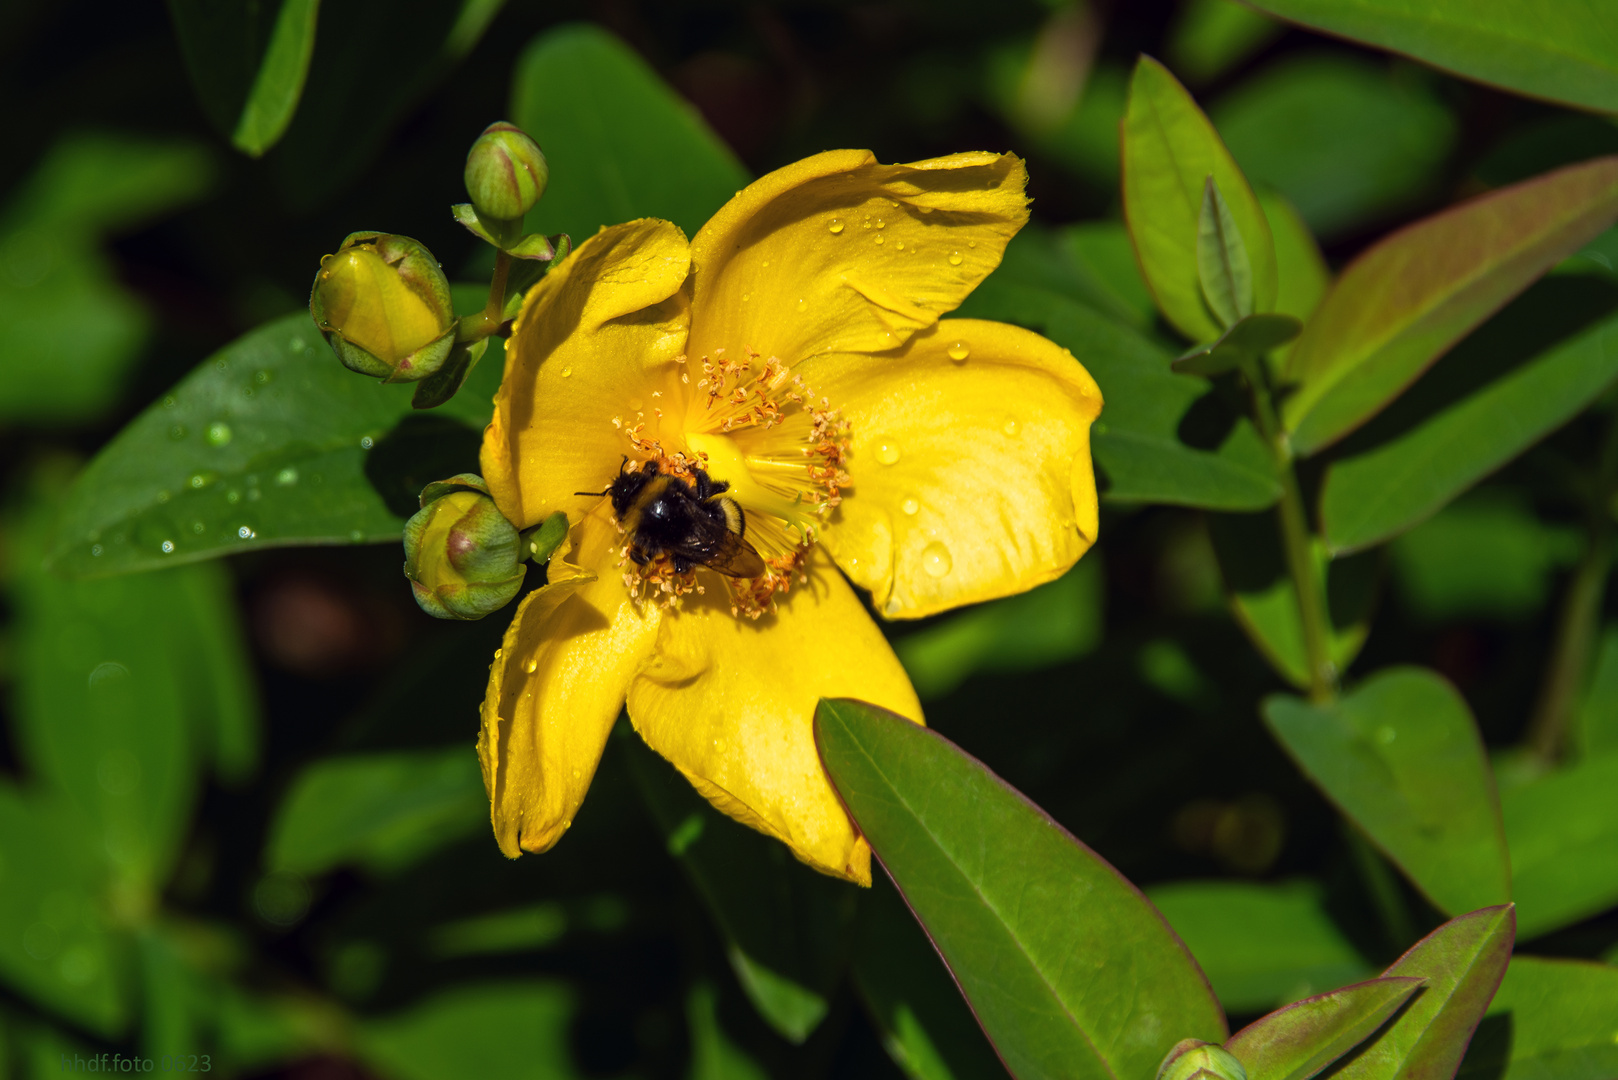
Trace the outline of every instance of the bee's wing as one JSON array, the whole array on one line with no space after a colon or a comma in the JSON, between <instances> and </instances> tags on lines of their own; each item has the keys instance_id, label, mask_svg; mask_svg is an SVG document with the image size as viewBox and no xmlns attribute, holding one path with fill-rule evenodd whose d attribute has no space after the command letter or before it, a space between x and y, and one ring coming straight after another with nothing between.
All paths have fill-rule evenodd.
<instances>
[{"instance_id":1,"label":"bee's wing","mask_svg":"<svg viewBox=\"0 0 1618 1080\"><path fill-rule=\"evenodd\" d=\"M738 578L749 578L761 576L766 572L767 568L760 554L738 534L727 530L717 540L712 549L704 554L702 561L706 566L726 576Z\"/></svg>"}]
</instances>

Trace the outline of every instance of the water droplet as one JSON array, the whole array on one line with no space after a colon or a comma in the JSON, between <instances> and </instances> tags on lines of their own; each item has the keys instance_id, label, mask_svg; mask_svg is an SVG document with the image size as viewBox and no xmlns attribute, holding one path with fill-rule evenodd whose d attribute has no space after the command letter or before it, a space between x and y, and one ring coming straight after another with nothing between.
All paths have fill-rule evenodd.
<instances>
[{"instance_id":1,"label":"water droplet","mask_svg":"<svg viewBox=\"0 0 1618 1080\"><path fill-rule=\"evenodd\" d=\"M886 224L884 219L878 218L875 222L875 228L879 230L885 229Z\"/></svg>"},{"instance_id":2,"label":"water droplet","mask_svg":"<svg viewBox=\"0 0 1618 1080\"><path fill-rule=\"evenodd\" d=\"M878 235L874 238L876 244L879 245L883 244L885 239L882 235Z\"/></svg>"},{"instance_id":3,"label":"water droplet","mask_svg":"<svg viewBox=\"0 0 1618 1080\"><path fill-rule=\"evenodd\" d=\"M962 255L957 251L951 253L948 257L948 263L953 266L960 266L964 260Z\"/></svg>"},{"instance_id":4,"label":"water droplet","mask_svg":"<svg viewBox=\"0 0 1618 1080\"><path fill-rule=\"evenodd\" d=\"M201 489L208 486L218 480L219 474L211 470L205 470L194 474L189 479L189 486L193 489Z\"/></svg>"},{"instance_id":5,"label":"water droplet","mask_svg":"<svg viewBox=\"0 0 1618 1080\"><path fill-rule=\"evenodd\" d=\"M201 535L206 531L206 527L205 523L199 520L194 520L191 526L192 532L197 535Z\"/></svg>"},{"instance_id":6,"label":"water droplet","mask_svg":"<svg viewBox=\"0 0 1618 1080\"><path fill-rule=\"evenodd\" d=\"M896 241L896 250L904 250L904 245L902 241Z\"/></svg>"},{"instance_id":7,"label":"water droplet","mask_svg":"<svg viewBox=\"0 0 1618 1080\"><path fill-rule=\"evenodd\" d=\"M844 222L839 218L832 218L828 224L828 231L835 235L843 233L845 227Z\"/></svg>"},{"instance_id":8,"label":"water droplet","mask_svg":"<svg viewBox=\"0 0 1618 1080\"><path fill-rule=\"evenodd\" d=\"M290 486L296 483L298 479L298 474L296 468L288 466L281 469L277 474L275 479L277 484L281 486Z\"/></svg>"},{"instance_id":9,"label":"water droplet","mask_svg":"<svg viewBox=\"0 0 1618 1080\"><path fill-rule=\"evenodd\" d=\"M890 439L882 439L877 442L874 451L874 455L877 461L884 465L894 465L899 459L902 454L897 443Z\"/></svg>"},{"instance_id":10,"label":"water droplet","mask_svg":"<svg viewBox=\"0 0 1618 1080\"><path fill-rule=\"evenodd\" d=\"M160 490L157 494L156 499L159 504L166 504L172 497L170 492L166 490Z\"/></svg>"},{"instance_id":11,"label":"water droplet","mask_svg":"<svg viewBox=\"0 0 1618 1080\"><path fill-rule=\"evenodd\" d=\"M948 574L952 568L952 559L947 548L942 543L932 542L924 548L922 554L922 562L923 568L928 575L935 578L940 578Z\"/></svg>"},{"instance_id":12,"label":"water droplet","mask_svg":"<svg viewBox=\"0 0 1618 1080\"><path fill-rule=\"evenodd\" d=\"M968 241L968 248L975 248L977 246L975 241Z\"/></svg>"},{"instance_id":13,"label":"water droplet","mask_svg":"<svg viewBox=\"0 0 1618 1080\"><path fill-rule=\"evenodd\" d=\"M1020 430L1020 423L1014 418L1008 418L1003 425L1003 431L1008 436L1017 436Z\"/></svg>"},{"instance_id":14,"label":"water droplet","mask_svg":"<svg viewBox=\"0 0 1618 1080\"><path fill-rule=\"evenodd\" d=\"M967 344L961 341L957 341L948 346L946 352L950 359L957 362L965 361L969 357L970 351Z\"/></svg>"},{"instance_id":15,"label":"water droplet","mask_svg":"<svg viewBox=\"0 0 1618 1080\"><path fill-rule=\"evenodd\" d=\"M163 400L163 407L170 409L176 407L177 402L174 396L168 395Z\"/></svg>"},{"instance_id":16,"label":"water droplet","mask_svg":"<svg viewBox=\"0 0 1618 1080\"><path fill-rule=\"evenodd\" d=\"M170 439L174 441L179 441L184 439L188 433L186 428L183 425L177 424L170 428L168 434Z\"/></svg>"},{"instance_id":17,"label":"water droplet","mask_svg":"<svg viewBox=\"0 0 1618 1080\"><path fill-rule=\"evenodd\" d=\"M362 437L360 440L360 445L362 449L369 450L374 446L374 439L368 435Z\"/></svg>"},{"instance_id":18,"label":"water droplet","mask_svg":"<svg viewBox=\"0 0 1618 1080\"><path fill-rule=\"evenodd\" d=\"M256 537L255 531L247 525L243 525L237 530L237 534L240 539L252 539Z\"/></svg>"},{"instance_id":19,"label":"water droplet","mask_svg":"<svg viewBox=\"0 0 1618 1080\"><path fill-rule=\"evenodd\" d=\"M361 543L364 541L365 537L364 533L360 530L351 530L349 537L352 543Z\"/></svg>"},{"instance_id":20,"label":"water droplet","mask_svg":"<svg viewBox=\"0 0 1618 1080\"><path fill-rule=\"evenodd\" d=\"M538 665L537 659L531 659L524 667L525 672L529 674L533 674L537 671ZM577 770L574 770L575 776L577 775Z\"/></svg>"},{"instance_id":21,"label":"water droplet","mask_svg":"<svg viewBox=\"0 0 1618 1080\"><path fill-rule=\"evenodd\" d=\"M226 501L230 504L234 504L240 501L241 497L241 491L233 489L226 493Z\"/></svg>"},{"instance_id":22,"label":"water droplet","mask_svg":"<svg viewBox=\"0 0 1618 1080\"><path fill-rule=\"evenodd\" d=\"M723 752L725 745L724 741L720 739L713 740L713 745L716 752Z\"/></svg>"},{"instance_id":23,"label":"water droplet","mask_svg":"<svg viewBox=\"0 0 1618 1080\"><path fill-rule=\"evenodd\" d=\"M802 312L806 311L807 307L806 299L801 298L796 301L796 309L798 312Z\"/></svg>"},{"instance_id":24,"label":"water droplet","mask_svg":"<svg viewBox=\"0 0 1618 1080\"><path fill-rule=\"evenodd\" d=\"M1396 740L1397 732L1393 726L1389 725L1382 725L1376 731L1376 737L1378 742L1384 745L1390 744Z\"/></svg>"},{"instance_id":25,"label":"water droplet","mask_svg":"<svg viewBox=\"0 0 1618 1080\"><path fill-rule=\"evenodd\" d=\"M247 493L247 498L249 502L254 502L260 500L262 497L262 491L255 487L250 489Z\"/></svg>"},{"instance_id":26,"label":"water droplet","mask_svg":"<svg viewBox=\"0 0 1618 1080\"><path fill-rule=\"evenodd\" d=\"M628 403L630 409L637 411L642 410L644 407L643 399L637 397L635 398L631 398Z\"/></svg>"},{"instance_id":27,"label":"water droplet","mask_svg":"<svg viewBox=\"0 0 1618 1080\"><path fill-rule=\"evenodd\" d=\"M908 515L916 515L919 511L919 503L917 499L913 497L909 497L903 500L902 507L903 512Z\"/></svg>"},{"instance_id":28,"label":"water droplet","mask_svg":"<svg viewBox=\"0 0 1618 1080\"><path fill-rule=\"evenodd\" d=\"M266 385L272 381L274 377L274 373L266 369L261 369L255 373L254 378L257 383L261 385Z\"/></svg>"},{"instance_id":29,"label":"water droplet","mask_svg":"<svg viewBox=\"0 0 1618 1080\"><path fill-rule=\"evenodd\" d=\"M96 544L91 547L90 552L93 557L99 557L105 552L101 544Z\"/></svg>"},{"instance_id":30,"label":"water droplet","mask_svg":"<svg viewBox=\"0 0 1618 1080\"><path fill-rule=\"evenodd\" d=\"M572 370L570 366L562 368L561 377L564 378L568 378L572 375Z\"/></svg>"},{"instance_id":31,"label":"water droplet","mask_svg":"<svg viewBox=\"0 0 1618 1080\"><path fill-rule=\"evenodd\" d=\"M172 553L175 549L175 543L171 540L165 539L160 546L162 552L166 554Z\"/></svg>"},{"instance_id":32,"label":"water droplet","mask_svg":"<svg viewBox=\"0 0 1618 1080\"><path fill-rule=\"evenodd\" d=\"M231 441L233 434L230 427L222 421L217 421L209 425L206 433L206 437L209 444L217 447L226 445Z\"/></svg>"},{"instance_id":33,"label":"water droplet","mask_svg":"<svg viewBox=\"0 0 1618 1080\"><path fill-rule=\"evenodd\" d=\"M295 336L289 343L290 349L295 353L303 353L308 347L304 340L300 337Z\"/></svg>"}]
</instances>

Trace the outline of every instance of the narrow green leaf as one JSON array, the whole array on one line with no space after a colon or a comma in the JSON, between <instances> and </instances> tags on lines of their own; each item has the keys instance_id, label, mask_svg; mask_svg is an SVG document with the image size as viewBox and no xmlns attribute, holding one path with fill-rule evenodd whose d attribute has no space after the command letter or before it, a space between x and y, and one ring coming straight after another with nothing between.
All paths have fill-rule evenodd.
<instances>
[{"instance_id":1,"label":"narrow green leaf","mask_svg":"<svg viewBox=\"0 0 1618 1080\"><path fill-rule=\"evenodd\" d=\"M1220 193L1212 175L1206 177L1198 224L1196 253L1199 281L1203 297L1218 321L1227 330L1253 312L1253 291L1252 268L1246 245L1228 204Z\"/></svg>"},{"instance_id":2,"label":"narrow green leaf","mask_svg":"<svg viewBox=\"0 0 1618 1080\"><path fill-rule=\"evenodd\" d=\"M298 776L276 813L266 851L266 869L312 876L346 863L357 863L382 873L402 868L444 844L481 831L487 825L487 800L475 755L466 747L440 751L383 753L321 759Z\"/></svg>"},{"instance_id":3,"label":"narrow green leaf","mask_svg":"<svg viewBox=\"0 0 1618 1080\"><path fill-rule=\"evenodd\" d=\"M690 105L662 81L630 48L598 26L575 23L551 29L531 43L520 57L513 83L511 107L514 121L541 143L551 167L551 179L544 197L526 219L525 232L565 232L580 240L591 235L601 226L648 216L671 220L692 236L715 211L749 181L745 169Z\"/></svg>"},{"instance_id":4,"label":"narrow green leaf","mask_svg":"<svg viewBox=\"0 0 1618 1080\"><path fill-rule=\"evenodd\" d=\"M1146 891L1204 969L1223 1006L1232 1013L1254 1013L1371 976L1371 966L1327 914L1319 884L1306 879L1272 884L1225 881L1187 881L1154 886Z\"/></svg>"},{"instance_id":5,"label":"narrow green leaf","mask_svg":"<svg viewBox=\"0 0 1618 1080\"><path fill-rule=\"evenodd\" d=\"M1313 231L1331 238L1373 223L1432 191L1456 141L1459 125L1432 87L1378 61L1340 52L1291 53L1244 80L1214 103L1209 112L1238 164L1254 185L1268 185L1287 195Z\"/></svg>"},{"instance_id":6,"label":"narrow green leaf","mask_svg":"<svg viewBox=\"0 0 1618 1080\"><path fill-rule=\"evenodd\" d=\"M1149 1075L1178 1038L1224 1039L1224 1020L1196 964L1156 911L1121 875L983 766L937 734L887 711L849 700L823 700L816 714L816 738L823 762L845 805L944 958L1009 1070L1022 1080L1040 1077L1120 1077Z\"/></svg>"},{"instance_id":7,"label":"narrow green leaf","mask_svg":"<svg viewBox=\"0 0 1618 1080\"><path fill-rule=\"evenodd\" d=\"M1206 181L1211 177L1228 205L1233 221L1246 245L1251 268L1252 310L1273 311L1277 288L1275 253L1266 218L1254 194L1212 126L1183 87L1156 61L1143 56L1135 68L1123 130L1123 194L1125 215L1144 275L1165 317L1187 337L1200 342L1218 337L1221 328L1205 304L1199 274L1198 249L1199 225Z\"/></svg>"},{"instance_id":8,"label":"narrow green leaf","mask_svg":"<svg viewBox=\"0 0 1618 1080\"><path fill-rule=\"evenodd\" d=\"M869 893L862 900L851 969L854 986L876 1024L890 1056L911 1080L969 1080L1003 1075L1003 1068L935 949L888 878L878 874Z\"/></svg>"},{"instance_id":9,"label":"narrow green leaf","mask_svg":"<svg viewBox=\"0 0 1618 1080\"><path fill-rule=\"evenodd\" d=\"M1060 579L1021 594L975 606L905 635L894 643L896 651L923 701L945 696L975 672L1024 672L1050 667L1088 653L1101 642L1104 580L1100 555L1094 551Z\"/></svg>"},{"instance_id":10,"label":"narrow green leaf","mask_svg":"<svg viewBox=\"0 0 1618 1080\"><path fill-rule=\"evenodd\" d=\"M1283 417L1299 454L1313 454L1358 426L1398 395L1447 349L1544 272L1618 219L1618 158L1603 158L1493 192L1428 218L1386 238L1358 257L1343 273L1304 330L1289 359L1288 374L1300 387L1284 404Z\"/></svg>"},{"instance_id":11,"label":"narrow green leaf","mask_svg":"<svg viewBox=\"0 0 1618 1080\"><path fill-rule=\"evenodd\" d=\"M1319 511L1325 540L1334 552L1353 551L1377 544L1418 523L1586 408L1618 375L1618 320L1615 316L1527 360L1467 396L1383 442L1334 460L1327 470Z\"/></svg>"},{"instance_id":12,"label":"narrow green leaf","mask_svg":"<svg viewBox=\"0 0 1618 1080\"><path fill-rule=\"evenodd\" d=\"M1443 677L1425 669L1411 667L1382 670L1331 705L1316 705L1282 694L1265 699L1263 711L1267 725L1311 780L1394 861L1441 911L1461 912L1510 899L1511 878L1498 801L1480 737L1466 703Z\"/></svg>"},{"instance_id":13,"label":"narrow green leaf","mask_svg":"<svg viewBox=\"0 0 1618 1080\"><path fill-rule=\"evenodd\" d=\"M1458 1080L1610 1080L1618 1071L1618 967L1590 962L1515 956L1511 962L1458 1074Z\"/></svg>"},{"instance_id":14,"label":"narrow green leaf","mask_svg":"<svg viewBox=\"0 0 1618 1080\"><path fill-rule=\"evenodd\" d=\"M430 417L412 414L409 386L381 384L343 369L304 312L269 323L218 351L122 430L80 474L68 495L49 557L58 572L89 577L149 569L269 546L396 541L423 485L476 467L480 435L500 372L498 364L479 365L467 390Z\"/></svg>"},{"instance_id":15,"label":"narrow green leaf","mask_svg":"<svg viewBox=\"0 0 1618 1080\"><path fill-rule=\"evenodd\" d=\"M574 1011L573 994L565 984L545 981L476 984L442 991L400 1012L359 1022L355 1041L359 1056L380 1074L405 1080L462 1080L469 1076L498 1077L540 1076L562 1080L581 1075L574 1067L569 1049L569 1030Z\"/></svg>"},{"instance_id":16,"label":"narrow green leaf","mask_svg":"<svg viewBox=\"0 0 1618 1080\"><path fill-rule=\"evenodd\" d=\"M634 780L655 821L725 939L728 958L744 991L762 1018L791 1043L801 1043L821 1024L848 960L858 894L852 887L814 872L792 859L783 845L720 814L660 757L621 724L614 742L626 756Z\"/></svg>"},{"instance_id":17,"label":"narrow green leaf","mask_svg":"<svg viewBox=\"0 0 1618 1080\"><path fill-rule=\"evenodd\" d=\"M1254 0L1253 7L1299 24L1409 56L1459 75L1534 97L1601 112L1618 112L1618 48L1608 10L1599 3L1518 4L1508 0L1425 0L1418 6L1399 0L1361 0L1349 5L1336 0Z\"/></svg>"},{"instance_id":18,"label":"narrow green leaf","mask_svg":"<svg viewBox=\"0 0 1618 1080\"><path fill-rule=\"evenodd\" d=\"M1526 939L1566 926L1618 905L1618 860L1612 856L1618 841L1618 754L1606 753L1508 790L1501 800L1512 865L1515 897L1519 900L1519 936Z\"/></svg>"},{"instance_id":19,"label":"narrow green leaf","mask_svg":"<svg viewBox=\"0 0 1618 1080\"><path fill-rule=\"evenodd\" d=\"M1379 978L1299 1001L1264 1017L1233 1035L1224 1047L1243 1064L1249 1080L1308 1080L1369 1036L1424 985L1424 979L1412 977Z\"/></svg>"},{"instance_id":20,"label":"narrow green leaf","mask_svg":"<svg viewBox=\"0 0 1618 1080\"><path fill-rule=\"evenodd\" d=\"M1233 617L1276 672L1301 690L1310 686L1297 593L1282 552L1277 523L1273 514L1228 514L1209 518L1209 532L1227 590L1227 598ZM1380 561L1373 555L1330 561L1318 544L1313 549L1315 573L1325 582L1331 628L1329 655L1338 672L1347 671L1366 641L1378 591Z\"/></svg>"},{"instance_id":21,"label":"narrow green leaf","mask_svg":"<svg viewBox=\"0 0 1618 1080\"><path fill-rule=\"evenodd\" d=\"M1382 974L1426 979L1425 987L1394 1021L1375 1038L1324 1074L1334 1080L1421 1080L1453 1076L1482 1017L1505 972L1513 943L1514 919L1510 905L1482 909L1451 920L1421 940Z\"/></svg>"},{"instance_id":22,"label":"narrow green leaf","mask_svg":"<svg viewBox=\"0 0 1618 1080\"><path fill-rule=\"evenodd\" d=\"M282 0L267 47L232 136L232 143L250 156L258 157L277 142L290 123L300 100L313 52L320 0Z\"/></svg>"}]
</instances>

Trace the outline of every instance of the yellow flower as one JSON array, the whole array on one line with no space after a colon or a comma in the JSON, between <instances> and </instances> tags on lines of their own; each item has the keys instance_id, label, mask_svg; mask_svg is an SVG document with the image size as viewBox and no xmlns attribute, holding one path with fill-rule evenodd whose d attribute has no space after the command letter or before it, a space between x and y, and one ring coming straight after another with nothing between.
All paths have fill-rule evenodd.
<instances>
[{"instance_id":1,"label":"yellow flower","mask_svg":"<svg viewBox=\"0 0 1618 1080\"><path fill-rule=\"evenodd\" d=\"M531 291L516 325L482 453L483 475L502 512L522 529L564 510L573 527L550 567L548 584L524 598L492 667L478 746L498 843L508 856L550 848L571 824L622 706L643 738L725 813L786 843L798 858L824 872L869 884L869 854L823 773L812 739L812 713L821 696L853 696L922 720L908 678L843 574L888 618L912 618L1021 591L1062 575L1095 540L1098 510L1087 433L1102 404L1094 382L1070 354L1040 336L1002 323L943 319L998 263L1007 241L1027 220L1024 165L1014 156L973 153L886 167L865 151L833 151L787 166L742 190L689 242L672 223L645 219L601 230ZM658 556L639 566L605 489L649 461L684 484L702 470L743 510L745 540L768 564L760 578L738 580Z\"/></svg>"}]
</instances>

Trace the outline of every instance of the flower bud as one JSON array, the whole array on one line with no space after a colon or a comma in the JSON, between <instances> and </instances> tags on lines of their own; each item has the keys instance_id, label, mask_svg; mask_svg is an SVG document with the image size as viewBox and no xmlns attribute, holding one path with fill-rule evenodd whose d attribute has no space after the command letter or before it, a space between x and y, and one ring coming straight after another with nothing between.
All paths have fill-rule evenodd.
<instances>
[{"instance_id":1,"label":"flower bud","mask_svg":"<svg viewBox=\"0 0 1618 1080\"><path fill-rule=\"evenodd\" d=\"M442 619L476 620L508 604L522 587L525 573L518 530L501 514L480 477L464 473L447 481L430 484L421 495L422 509L405 524L404 539L406 554L405 572L419 606L429 614Z\"/></svg>"},{"instance_id":2,"label":"flower bud","mask_svg":"<svg viewBox=\"0 0 1618 1080\"><path fill-rule=\"evenodd\" d=\"M473 145L466 161L464 180L472 204L480 218L503 222L518 222L543 194L548 182L548 164L537 143L516 126L506 122L497 122L487 127Z\"/></svg>"},{"instance_id":3,"label":"flower bud","mask_svg":"<svg viewBox=\"0 0 1618 1080\"><path fill-rule=\"evenodd\" d=\"M335 255L324 257L309 299L312 317L345 366L356 372L394 382L417 381L435 372L448 356L454 343L456 322L447 279L431 253L419 243L407 237L363 231L347 237Z\"/></svg>"},{"instance_id":4,"label":"flower bud","mask_svg":"<svg viewBox=\"0 0 1618 1080\"><path fill-rule=\"evenodd\" d=\"M1158 1071L1156 1080L1247 1080L1247 1075L1240 1061L1222 1047L1194 1039L1180 1040L1165 1058Z\"/></svg>"}]
</instances>

